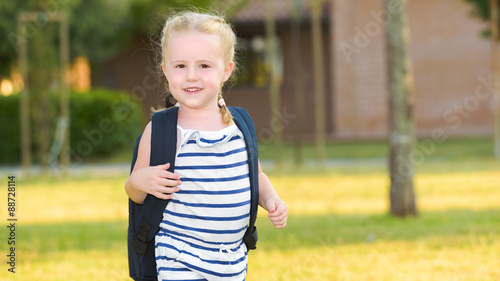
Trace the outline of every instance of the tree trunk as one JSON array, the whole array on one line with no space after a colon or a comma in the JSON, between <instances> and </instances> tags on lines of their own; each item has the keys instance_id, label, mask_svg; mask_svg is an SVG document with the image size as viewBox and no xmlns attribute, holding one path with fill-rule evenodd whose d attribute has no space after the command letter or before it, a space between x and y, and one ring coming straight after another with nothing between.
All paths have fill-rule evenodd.
<instances>
[{"instance_id":1,"label":"tree trunk","mask_svg":"<svg viewBox=\"0 0 500 281\"><path fill-rule=\"evenodd\" d=\"M278 58L278 50L276 28L274 17L274 1L266 1L266 33L267 41L268 63L268 67L271 73L271 80L269 85L271 112L271 128L274 136L273 141L276 165L277 169L281 169L283 165L283 155L282 151L283 139L283 133L284 125L282 122L281 110L280 89L279 90L280 82L277 68Z\"/></svg>"},{"instance_id":2,"label":"tree trunk","mask_svg":"<svg viewBox=\"0 0 500 281\"><path fill-rule=\"evenodd\" d=\"M500 56L498 52L499 50L499 7L498 0L490 0L491 24L491 36L492 76L492 84L494 91L494 95L493 99L494 103L494 154L497 159L500 159Z\"/></svg>"},{"instance_id":3,"label":"tree trunk","mask_svg":"<svg viewBox=\"0 0 500 281\"><path fill-rule=\"evenodd\" d=\"M33 99L31 106L32 117L34 124L34 133L36 148L36 152L43 173L48 172L49 166L48 155L51 137L50 130L50 124L53 119L49 101L50 96L49 89L49 84L52 80L53 68L50 67L54 64L52 54L49 49L52 47L53 35L50 29L52 26L46 25L40 27L38 32L32 39L31 50L32 55L29 59L31 60L29 75L31 84L30 86L31 92L29 93Z\"/></svg>"},{"instance_id":4,"label":"tree trunk","mask_svg":"<svg viewBox=\"0 0 500 281\"><path fill-rule=\"evenodd\" d=\"M325 129L326 131L325 98L325 86L324 61L323 46L321 20L322 0L313 0L311 4L312 14L311 24L313 45L314 74L315 82L314 80L315 96L315 121L317 160L318 166L324 166L326 150L325 148L326 142Z\"/></svg>"},{"instance_id":5,"label":"tree trunk","mask_svg":"<svg viewBox=\"0 0 500 281\"><path fill-rule=\"evenodd\" d=\"M60 56L60 84L61 82L60 89L61 94L60 101L60 115L66 125L65 127L64 138L60 154L60 165L63 173L67 173L69 169L70 161L70 121L69 114L70 116L69 86L66 78L66 74L69 66L69 24L67 14L63 13L59 23L59 28L60 42L59 46Z\"/></svg>"},{"instance_id":6,"label":"tree trunk","mask_svg":"<svg viewBox=\"0 0 500 281\"><path fill-rule=\"evenodd\" d=\"M302 19L301 15L302 11L300 4L303 3L299 0L294 0L293 20L291 24L291 43L290 45L293 59L292 60L292 66L294 73L294 96L295 110L297 118L298 119L295 126L295 147L294 145L295 165L300 168L304 163L303 150L303 142L305 110L305 96L303 76L303 71L301 47L301 25Z\"/></svg>"},{"instance_id":7,"label":"tree trunk","mask_svg":"<svg viewBox=\"0 0 500 281\"><path fill-rule=\"evenodd\" d=\"M411 61L409 51L409 29L406 11L406 0L385 0L385 6L391 17L386 26L387 55L388 63L388 82L390 117L390 176L391 180L390 193L390 211L392 215L403 217L410 215L417 215L416 202L415 198L413 181L414 175L414 165L412 155L414 155L415 145L415 138L413 120L413 76L411 66ZM399 6L399 10L394 8Z\"/></svg>"},{"instance_id":8,"label":"tree trunk","mask_svg":"<svg viewBox=\"0 0 500 281\"><path fill-rule=\"evenodd\" d=\"M20 73L25 82L25 86L22 89L20 93L20 102L19 106L21 137L21 153L23 172L27 177L30 174L32 161L31 145L32 145L31 137L32 139L30 119L29 83L26 82L27 74L28 76L27 40L23 39L18 41L18 57ZM21 12L17 19L17 36L21 36L25 32L26 28L25 24L26 18Z\"/></svg>"}]
</instances>

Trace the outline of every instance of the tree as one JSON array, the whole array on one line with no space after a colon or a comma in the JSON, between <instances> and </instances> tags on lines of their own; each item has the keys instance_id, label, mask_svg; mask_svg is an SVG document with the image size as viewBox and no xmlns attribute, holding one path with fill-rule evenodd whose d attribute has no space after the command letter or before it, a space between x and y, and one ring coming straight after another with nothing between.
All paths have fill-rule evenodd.
<instances>
[{"instance_id":1,"label":"tree","mask_svg":"<svg viewBox=\"0 0 500 281\"><path fill-rule=\"evenodd\" d=\"M62 2L43 0L33 0L29 1L11 1L3 5L0 11L2 15L0 22L0 30L4 31L8 40L0 40L0 57L5 59L2 64L0 75L8 75L19 54L23 59L22 73L26 90L22 93L23 107L23 112L29 112L27 117L22 116L23 132L23 166L27 168L30 164L31 138L29 131L29 119L33 120L33 129L34 148L43 171L47 171L49 166L49 150L54 131L56 113L55 104L51 103L52 97L57 92L64 92L64 98L61 98L61 115L67 117L67 89L64 81L70 52L75 56L87 56L92 63L99 63L118 52L123 44L117 39L122 27L116 22L121 20L124 13L123 5L114 5L109 1L92 0L88 1L77 0ZM62 41L67 42L68 28L64 19L65 25L54 23L54 16L68 15L71 21L72 39L72 50L68 52L68 44L64 44L64 48L58 46ZM63 165L67 166L69 157L67 149L63 149L61 153ZM113 17L109 17L110 11L114 12ZM66 132L65 142L69 138ZM65 31L60 32L61 28Z\"/></svg>"},{"instance_id":2,"label":"tree","mask_svg":"<svg viewBox=\"0 0 500 281\"><path fill-rule=\"evenodd\" d=\"M495 0L490 0L491 10L491 19L490 23L491 28L492 52L492 73L493 87L495 95L494 100L495 101L494 108L494 153L496 158L500 160L500 73L499 36L499 12L499 1Z\"/></svg>"},{"instance_id":3,"label":"tree","mask_svg":"<svg viewBox=\"0 0 500 281\"><path fill-rule=\"evenodd\" d=\"M162 14L168 8L186 5L192 5L203 8L209 8L215 5L225 5L225 12L230 15L245 5L248 0L226 0L222 1L208 0L188 1L180 0L167 2L156 0L142 1L134 0L120 1L110 0L75 0L67 1L29 0L27 1L0 1L0 34L4 35L0 41L0 77L9 75L16 63L20 42L26 43L28 67L23 81L29 88L29 96L31 107L29 117L24 119L32 119L34 123L33 137L35 141L33 146L43 167L48 167L48 153L54 130L55 106L49 102L50 96L62 85L55 85L54 81L63 76L57 70L61 62L58 57L58 49L57 44L59 37L56 24L47 21L50 15L62 12L67 13L69 20L70 48L69 52L72 58L83 56L88 58L96 74L97 66L122 51L135 36L151 37L151 33L146 27L154 20L153 13ZM27 20L21 33L17 33L18 15L26 11L35 12L36 18ZM163 23L158 20L156 25L150 25L157 28Z\"/></svg>"},{"instance_id":4,"label":"tree","mask_svg":"<svg viewBox=\"0 0 500 281\"><path fill-rule=\"evenodd\" d=\"M299 168L304 164L303 149L303 142L305 110L305 96L302 58L301 43L301 24L303 20L302 13L302 0L294 0L293 5L293 19L291 23L291 37L290 46L293 58L292 65L294 76L293 80L294 82L294 101L297 114L297 122L295 127L294 125L295 130L294 139L295 137L294 154L295 163Z\"/></svg>"},{"instance_id":5,"label":"tree","mask_svg":"<svg viewBox=\"0 0 500 281\"><path fill-rule=\"evenodd\" d=\"M391 19L387 22L386 29L387 52L388 66L388 78L390 121L390 176L391 180L390 191L390 211L392 215L403 217L410 215L417 215L417 212L413 181L414 175L414 165L411 156L415 149L415 137L413 121L413 76L409 51L409 32L408 21L406 11L406 0L385 0L384 4L386 9L391 15Z\"/></svg>"},{"instance_id":6,"label":"tree","mask_svg":"<svg viewBox=\"0 0 500 281\"><path fill-rule=\"evenodd\" d=\"M472 5L473 9L471 14L476 17L480 18L486 21L490 20L491 19L490 15L495 1L487 0L460 0L460 1L468 3ZM483 30L481 35L485 37L489 37L491 34L491 27L493 26L489 26L489 27L484 30ZM496 24L500 27L500 21ZM500 1L498 0L497 1L497 6Z\"/></svg>"},{"instance_id":7,"label":"tree","mask_svg":"<svg viewBox=\"0 0 500 281\"><path fill-rule=\"evenodd\" d=\"M16 58L18 40L30 40L40 29L40 25L30 25L27 32L22 38L16 37L16 22L17 14L22 11L39 11L46 14L67 11L70 22L70 50L71 58L79 56L86 56L92 65L96 66L114 56L124 49L134 36L151 37L163 23L163 19L169 9L185 7L196 7L202 10L210 9L221 12L229 18L246 5L249 0L174 0L170 1L158 0L127 0L123 1L109 0L90 0L48 1L30 0L26 1L0 1L0 32L2 36L0 42L0 76L9 75Z\"/></svg>"},{"instance_id":8,"label":"tree","mask_svg":"<svg viewBox=\"0 0 500 281\"><path fill-rule=\"evenodd\" d=\"M497 159L500 159L500 62L499 47L500 43L499 36L500 22L499 18L500 8L500 0L461 0L473 4L475 8L473 14L485 20L490 20L490 25L489 29L484 30L482 35L491 38L491 55L492 83L494 95L493 99L494 103L494 154Z\"/></svg>"},{"instance_id":9,"label":"tree","mask_svg":"<svg viewBox=\"0 0 500 281\"><path fill-rule=\"evenodd\" d=\"M93 65L101 63L118 53L129 42L132 22L129 16L129 1L95 0L47 1L33 0L29 1L1 1L0 6L0 34L4 35L0 41L0 76L9 74L16 60L17 44L19 40L31 40L44 29L49 28L46 22L31 23L28 27L26 33L20 37L16 35L16 22L17 14L22 11L39 11L41 16L53 13L62 12L68 12L70 24L70 53L72 58L79 56L86 56Z\"/></svg>"},{"instance_id":10,"label":"tree","mask_svg":"<svg viewBox=\"0 0 500 281\"><path fill-rule=\"evenodd\" d=\"M316 148L316 154L317 162L320 166L324 166L326 150L326 139L325 135L326 127L325 100L325 85L324 62L321 21L322 0L314 0L311 4L312 15L311 20L312 41L314 66L314 75L315 79L314 83L315 91L315 116Z\"/></svg>"},{"instance_id":11,"label":"tree","mask_svg":"<svg viewBox=\"0 0 500 281\"><path fill-rule=\"evenodd\" d=\"M266 1L266 15L265 22L267 49L267 61L268 67L271 73L269 88L271 111L272 120L281 120L276 114L280 114L281 102L279 86L280 88L280 76L276 65L278 58L278 47L276 25L274 17L274 2L270 1ZM281 169L283 165L283 155L282 151L283 139L282 129L283 124L280 124L277 128L273 128L274 138L274 149L276 162L276 166ZM276 127L276 124L272 125Z\"/></svg>"},{"instance_id":12,"label":"tree","mask_svg":"<svg viewBox=\"0 0 500 281\"><path fill-rule=\"evenodd\" d=\"M227 18L230 18L244 7L245 7L249 0L172 0L168 1L162 0L131 0L130 16L133 23L132 27L135 34L144 35L149 36L147 35L155 34L162 26L166 17L171 13L181 9L196 9L202 11L210 10L221 14Z\"/></svg>"},{"instance_id":13,"label":"tree","mask_svg":"<svg viewBox=\"0 0 500 281\"><path fill-rule=\"evenodd\" d=\"M24 87L20 94L20 108L23 168L28 174L31 163L31 151L30 112L34 123L35 148L44 173L48 170L49 162L49 148L51 136L51 123L55 118L55 113L50 102L53 92L60 92L60 116L63 123L68 124L69 104L66 83L66 71L69 57L68 46L68 27L67 14L63 12L50 12L44 11L48 5L48 0L33 1L35 12L20 12L17 16L17 31L11 38L17 39L16 45L19 62L19 70L24 80ZM61 154L61 163L67 166L69 161L69 151L67 147L69 136L69 130L66 126L62 126L64 136ZM59 28L55 28L53 22L59 22ZM54 158L58 153L54 148L53 153ZM27 92L31 93L31 103Z\"/></svg>"}]
</instances>

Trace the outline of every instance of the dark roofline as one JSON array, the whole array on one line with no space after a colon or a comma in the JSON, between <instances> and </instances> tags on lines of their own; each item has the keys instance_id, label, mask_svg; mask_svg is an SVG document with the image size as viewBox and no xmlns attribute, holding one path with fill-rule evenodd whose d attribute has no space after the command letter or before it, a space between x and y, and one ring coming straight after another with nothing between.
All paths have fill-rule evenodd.
<instances>
[{"instance_id":1,"label":"dark roofline","mask_svg":"<svg viewBox=\"0 0 500 281\"><path fill-rule=\"evenodd\" d=\"M246 25L261 24L265 21L267 5L266 2L274 3L273 11L274 13L274 19L279 23L289 23L293 18L294 4L297 1L291 0L279 0L267 1L252 0L241 11L231 18L231 23L237 25ZM311 16L311 0L297 0L300 4L301 16L303 21L309 20ZM325 20L329 18L330 10L330 2L322 2L322 19Z\"/></svg>"}]
</instances>

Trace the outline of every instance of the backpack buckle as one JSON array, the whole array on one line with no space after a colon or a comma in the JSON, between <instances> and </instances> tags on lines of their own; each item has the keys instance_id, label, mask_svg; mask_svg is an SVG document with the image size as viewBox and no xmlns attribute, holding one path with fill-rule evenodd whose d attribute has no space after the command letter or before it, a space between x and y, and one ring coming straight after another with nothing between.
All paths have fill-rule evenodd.
<instances>
[{"instance_id":1,"label":"backpack buckle","mask_svg":"<svg viewBox=\"0 0 500 281\"><path fill-rule=\"evenodd\" d=\"M247 250L252 250L256 249L257 240L258 240L257 228L254 226L253 228L249 228L245 234L243 238L245 244L247 248Z\"/></svg>"},{"instance_id":2,"label":"backpack buckle","mask_svg":"<svg viewBox=\"0 0 500 281\"><path fill-rule=\"evenodd\" d=\"M149 224L145 221L143 221L140 227L138 232L133 236L132 243L132 247L139 255L143 256L147 253L149 245L148 240L147 242L148 238L150 232L152 228L150 224Z\"/></svg>"}]
</instances>

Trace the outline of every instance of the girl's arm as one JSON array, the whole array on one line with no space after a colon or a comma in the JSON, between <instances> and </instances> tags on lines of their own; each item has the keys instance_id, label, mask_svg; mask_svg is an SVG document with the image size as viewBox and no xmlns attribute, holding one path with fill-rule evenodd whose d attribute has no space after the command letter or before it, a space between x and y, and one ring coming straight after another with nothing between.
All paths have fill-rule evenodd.
<instances>
[{"instance_id":1,"label":"girl's arm","mask_svg":"<svg viewBox=\"0 0 500 281\"><path fill-rule=\"evenodd\" d=\"M151 194L161 199L171 199L172 197L171 193L177 192L180 188L176 187L181 184L179 176L168 171L167 170L170 165L169 163L156 166L149 166L151 145L151 122L149 122L146 127L142 135L139 145L137 158L132 172L125 184L125 191L131 200L138 204L143 204L147 194Z\"/></svg>"},{"instance_id":2,"label":"girl's arm","mask_svg":"<svg viewBox=\"0 0 500 281\"><path fill-rule=\"evenodd\" d=\"M276 228L283 228L286 226L288 214L287 207L286 203L280 199L273 187L272 184L267 176L262 170L259 162L258 170L259 176L259 205L268 211L268 216L271 221Z\"/></svg>"}]
</instances>

